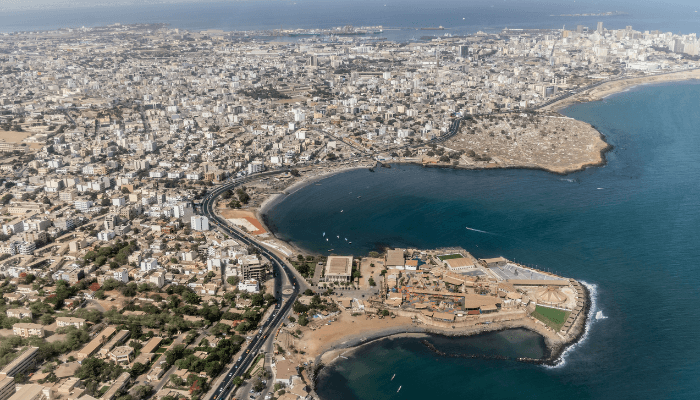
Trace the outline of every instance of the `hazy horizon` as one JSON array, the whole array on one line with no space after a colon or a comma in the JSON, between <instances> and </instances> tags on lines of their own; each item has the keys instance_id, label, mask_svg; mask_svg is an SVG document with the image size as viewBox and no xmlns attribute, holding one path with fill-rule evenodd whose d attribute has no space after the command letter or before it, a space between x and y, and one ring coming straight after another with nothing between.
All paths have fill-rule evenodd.
<instances>
[{"instance_id":1,"label":"hazy horizon","mask_svg":"<svg viewBox=\"0 0 700 400\"><path fill-rule=\"evenodd\" d=\"M343 3L357 5L364 3L381 3L381 1L367 0L356 0L352 1L342 0L118 0L114 1L96 0L0 0L0 10L9 11L22 11L38 9L57 9L83 7L110 7L131 5L135 6L144 5L164 5L180 3L200 3L204 4L221 3L259 2L266 3L278 2L290 4L331 3L339 5ZM643 1L621 0L604 1L598 0L505 0L501 1L481 0L438 0L423 4L439 7L440 5L461 4L466 6L481 5L494 7L501 6L507 7L511 4L525 5L529 3L540 6L549 4L554 7L570 5L573 13L586 8L589 12L596 11L622 11L626 8L631 11L642 5L646 7L652 7L657 4L660 9L668 9L668 7L680 7L700 8L696 0L677 0L661 2L657 1ZM408 1L392 0L383 0L384 4L406 4Z\"/></svg>"}]
</instances>

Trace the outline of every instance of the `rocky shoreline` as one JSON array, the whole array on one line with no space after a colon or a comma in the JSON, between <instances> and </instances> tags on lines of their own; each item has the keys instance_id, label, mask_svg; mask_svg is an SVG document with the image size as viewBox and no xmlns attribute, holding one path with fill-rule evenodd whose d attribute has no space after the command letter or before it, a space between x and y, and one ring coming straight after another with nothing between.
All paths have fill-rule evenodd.
<instances>
[{"instance_id":1,"label":"rocky shoreline","mask_svg":"<svg viewBox=\"0 0 700 400\"><path fill-rule=\"evenodd\" d=\"M566 169L562 171L550 169L544 166L530 165L498 165L476 166L455 165L446 163L442 164L438 163L434 164L422 163L411 161L388 161L384 164L395 165L405 164L408 165L419 165L428 168L444 168L460 170L530 170L541 171L563 176L578 172L594 167L601 167L607 165L607 159L606 154L614 149L614 146L608 143L604 134L599 132L601 140L605 142L606 146L600 150L600 160L580 165L575 168Z\"/></svg>"}]
</instances>

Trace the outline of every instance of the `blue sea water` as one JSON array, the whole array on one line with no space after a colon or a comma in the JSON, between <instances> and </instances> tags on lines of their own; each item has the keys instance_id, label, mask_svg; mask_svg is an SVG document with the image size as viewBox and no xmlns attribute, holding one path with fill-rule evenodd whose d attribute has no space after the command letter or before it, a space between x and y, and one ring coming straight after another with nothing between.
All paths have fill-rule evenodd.
<instances>
[{"instance_id":1,"label":"blue sea water","mask_svg":"<svg viewBox=\"0 0 700 400\"><path fill-rule=\"evenodd\" d=\"M441 358L427 351L418 341L407 339L381 341L325 370L319 385L324 399L414 399L460 397L490 398L695 399L700 397L700 261L700 130L700 83L686 82L640 87L600 101L572 106L562 113L595 125L615 148L607 154L608 164L565 176L530 170L471 171L403 166L346 172L306 187L288 197L268 213L280 236L312 252L362 255L382 246L429 248L460 245L479 257L502 256L588 282L596 287L597 308L609 318L592 321L587 339L567 354L564 364L554 368L497 360ZM402 377L400 394L372 382L395 373Z\"/></svg>"},{"instance_id":2,"label":"blue sea water","mask_svg":"<svg viewBox=\"0 0 700 400\"><path fill-rule=\"evenodd\" d=\"M416 37L449 34L460 35L485 30L500 30L504 28L563 28L573 29L579 24L595 29L597 21L603 21L606 28L617 29L630 25L639 30L655 30L689 33L700 31L700 13L695 12L700 6L692 0L646 1L612 0L603 2L587 0L572 1L514 0L502 1L480 0L443 0L435 1L413 0L356 0L352 1L334 0L251 0L247 1L210 1L170 4L147 2L124 5L119 2L112 6L81 7L85 2L69 8L57 7L19 11L7 8L0 1L0 32L28 31L87 26L102 26L115 23L169 23L172 27L197 31L206 29L251 30L306 28L327 28L351 24L355 26L379 25L412 29L397 31L386 30L381 36L393 40L406 40ZM558 17L562 14L609 12L619 11L627 14L613 17ZM416 31L415 28L443 26L450 29L443 31Z\"/></svg>"}]
</instances>

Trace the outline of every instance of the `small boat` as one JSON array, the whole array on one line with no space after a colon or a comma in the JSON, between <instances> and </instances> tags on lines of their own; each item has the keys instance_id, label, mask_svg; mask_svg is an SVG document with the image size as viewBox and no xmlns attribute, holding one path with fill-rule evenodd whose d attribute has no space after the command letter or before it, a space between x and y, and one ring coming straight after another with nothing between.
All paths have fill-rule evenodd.
<instances>
[{"instance_id":1,"label":"small boat","mask_svg":"<svg viewBox=\"0 0 700 400\"><path fill-rule=\"evenodd\" d=\"M357 197L358 199L362 197L360 196Z\"/></svg>"},{"instance_id":2,"label":"small boat","mask_svg":"<svg viewBox=\"0 0 700 400\"><path fill-rule=\"evenodd\" d=\"M346 242L347 240L347 238L343 238L345 239Z\"/></svg>"},{"instance_id":3,"label":"small boat","mask_svg":"<svg viewBox=\"0 0 700 400\"><path fill-rule=\"evenodd\" d=\"M326 238L326 242L327 241L330 239Z\"/></svg>"},{"instance_id":4,"label":"small boat","mask_svg":"<svg viewBox=\"0 0 700 400\"><path fill-rule=\"evenodd\" d=\"M323 236L324 238L326 233L324 232L323 232Z\"/></svg>"},{"instance_id":5,"label":"small boat","mask_svg":"<svg viewBox=\"0 0 700 400\"><path fill-rule=\"evenodd\" d=\"M394 377L395 379L396 374L394 374L391 379L393 382Z\"/></svg>"},{"instance_id":6,"label":"small boat","mask_svg":"<svg viewBox=\"0 0 700 400\"><path fill-rule=\"evenodd\" d=\"M399 386L398 391L397 389L397 393L401 390L402 386Z\"/></svg>"},{"instance_id":7,"label":"small boat","mask_svg":"<svg viewBox=\"0 0 700 400\"><path fill-rule=\"evenodd\" d=\"M352 242L347 242L350 244L352 244Z\"/></svg>"},{"instance_id":8,"label":"small boat","mask_svg":"<svg viewBox=\"0 0 700 400\"><path fill-rule=\"evenodd\" d=\"M339 211L342 213L344 210Z\"/></svg>"},{"instance_id":9,"label":"small boat","mask_svg":"<svg viewBox=\"0 0 700 400\"><path fill-rule=\"evenodd\" d=\"M339 235L337 237L339 240Z\"/></svg>"}]
</instances>

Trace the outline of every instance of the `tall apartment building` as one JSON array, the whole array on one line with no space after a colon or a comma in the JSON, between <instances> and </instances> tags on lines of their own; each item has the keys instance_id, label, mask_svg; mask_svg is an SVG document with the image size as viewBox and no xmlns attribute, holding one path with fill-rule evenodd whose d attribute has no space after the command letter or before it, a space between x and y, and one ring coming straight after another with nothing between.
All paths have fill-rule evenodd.
<instances>
[{"instance_id":1,"label":"tall apartment building","mask_svg":"<svg viewBox=\"0 0 700 400\"><path fill-rule=\"evenodd\" d=\"M104 225L106 230L114 230L117 225L119 225L119 216L114 214L109 214L111 215L106 216L104 221Z\"/></svg>"},{"instance_id":2,"label":"tall apartment building","mask_svg":"<svg viewBox=\"0 0 700 400\"><path fill-rule=\"evenodd\" d=\"M262 161L256 160L254 161L253 161L247 165L247 170L248 174L258 173L264 171L264 165Z\"/></svg>"},{"instance_id":3,"label":"tall apartment building","mask_svg":"<svg viewBox=\"0 0 700 400\"><path fill-rule=\"evenodd\" d=\"M123 267L124 268L118 268L117 270L113 271L113 278L116 280L121 282L128 283L129 279L128 272L127 268Z\"/></svg>"},{"instance_id":4,"label":"tall apartment building","mask_svg":"<svg viewBox=\"0 0 700 400\"><path fill-rule=\"evenodd\" d=\"M173 209L173 216L176 218L181 218L185 220L190 219L194 214L194 210L191 203L185 202L181 202L176 205Z\"/></svg>"},{"instance_id":5,"label":"tall apartment building","mask_svg":"<svg viewBox=\"0 0 700 400\"><path fill-rule=\"evenodd\" d=\"M191 229L197 231L204 231L209 230L209 222L207 217L203 216L192 216L191 219Z\"/></svg>"},{"instance_id":6,"label":"tall apartment building","mask_svg":"<svg viewBox=\"0 0 700 400\"><path fill-rule=\"evenodd\" d=\"M74 202L75 209L82 212L85 212L90 209L93 205L93 202L88 200L78 200Z\"/></svg>"},{"instance_id":7,"label":"tall apartment building","mask_svg":"<svg viewBox=\"0 0 700 400\"><path fill-rule=\"evenodd\" d=\"M26 255L33 255L33 254L36 249L36 244L32 241L30 242L24 241L19 244L18 248L18 252L21 254Z\"/></svg>"},{"instance_id":8,"label":"tall apartment building","mask_svg":"<svg viewBox=\"0 0 700 400\"><path fill-rule=\"evenodd\" d=\"M66 202L70 202L76 200L78 196L78 191L74 189L68 189L70 190L66 190L59 192L59 200Z\"/></svg>"},{"instance_id":9,"label":"tall apartment building","mask_svg":"<svg viewBox=\"0 0 700 400\"><path fill-rule=\"evenodd\" d=\"M264 281L266 274L265 266L261 264L252 264L250 265L244 265L240 268L243 280L249 280Z\"/></svg>"}]
</instances>

